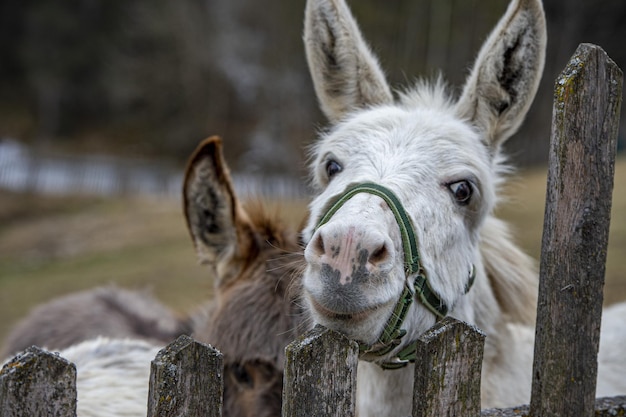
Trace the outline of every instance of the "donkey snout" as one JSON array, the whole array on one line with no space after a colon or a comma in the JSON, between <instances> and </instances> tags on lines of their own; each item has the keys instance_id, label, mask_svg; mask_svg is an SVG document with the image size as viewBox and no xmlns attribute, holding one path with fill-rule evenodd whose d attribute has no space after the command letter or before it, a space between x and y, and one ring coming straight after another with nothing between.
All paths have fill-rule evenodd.
<instances>
[{"instance_id":1,"label":"donkey snout","mask_svg":"<svg viewBox=\"0 0 626 417\"><path fill-rule=\"evenodd\" d=\"M321 279L326 280L332 280L341 285L360 282L366 280L370 273L377 271L390 260L392 252L390 241L382 234L358 228L354 226L343 228L337 228L323 225L314 235L305 252L305 257L308 263L312 263L320 265L323 271L328 271Z\"/></svg>"}]
</instances>

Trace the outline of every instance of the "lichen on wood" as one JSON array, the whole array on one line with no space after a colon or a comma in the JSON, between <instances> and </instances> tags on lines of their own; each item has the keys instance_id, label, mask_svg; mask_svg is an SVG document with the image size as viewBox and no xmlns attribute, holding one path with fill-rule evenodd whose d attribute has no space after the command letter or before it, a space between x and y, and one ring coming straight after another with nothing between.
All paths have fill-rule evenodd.
<instances>
[{"instance_id":1,"label":"lichen on wood","mask_svg":"<svg viewBox=\"0 0 626 417\"><path fill-rule=\"evenodd\" d=\"M30 417L35 416L76 417L76 366L57 355L33 346L6 363L0 372L0 409L2 417Z\"/></svg>"},{"instance_id":2,"label":"lichen on wood","mask_svg":"<svg viewBox=\"0 0 626 417\"><path fill-rule=\"evenodd\" d=\"M223 357L221 353L212 347L196 341L190 337L183 335L159 352L152 362L150 379L148 405L148 417L170 417L186 415L195 416L220 417L222 413L223 385Z\"/></svg>"},{"instance_id":3,"label":"lichen on wood","mask_svg":"<svg viewBox=\"0 0 626 417\"><path fill-rule=\"evenodd\" d=\"M355 416L356 373L358 361L358 345L340 334L318 325L312 330L287 346L284 381L283 400L283 417L315 416L324 417L336 416L341 417Z\"/></svg>"},{"instance_id":4,"label":"lichen on wood","mask_svg":"<svg viewBox=\"0 0 626 417\"><path fill-rule=\"evenodd\" d=\"M614 171L621 98L622 72L600 47L589 44L581 44L556 82L552 126L541 262L532 394L530 412L536 416L592 415L594 406L599 334Z\"/></svg>"},{"instance_id":5,"label":"lichen on wood","mask_svg":"<svg viewBox=\"0 0 626 417\"><path fill-rule=\"evenodd\" d=\"M476 417L480 415L480 395L481 373L485 334L476 327L450 317L446 317L421 336L417 348L417 360L415 366L415 383L413 403L413 417L432 417L446 415L456 415L470 417Z\"/></svg>"}]
</instances>

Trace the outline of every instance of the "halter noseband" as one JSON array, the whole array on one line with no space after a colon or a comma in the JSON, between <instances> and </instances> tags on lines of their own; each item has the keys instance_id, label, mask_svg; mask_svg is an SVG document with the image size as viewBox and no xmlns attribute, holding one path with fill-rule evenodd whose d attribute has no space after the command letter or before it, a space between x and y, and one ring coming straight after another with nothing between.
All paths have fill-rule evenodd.
<instances>
[{"instance_id":1,"label":"halter noseband","mask_svg":"<svg viewBox=\"0 0 626 417\"><path fill-rule=\"evenodd\" d=\"M449 308L432 289L429 284L426 273L421 263L418 248L417 237L410 219L399 200L392 191L381 185L373 183L363 183L347 187L346 191L330 202L329 207L316 225L315 231L329 221L332 216L351 198L355 195L363 192L375 195L383 199L392 211L399 227L404 253L405 274L407 278L414 276L414 291L409 285L407 279L401 295L377 342L372 345L358 342L362 359L369 360L387 354L400 344L402 337L406 334L406 330L401 329L405 317L414 298L418 298L421 303L440 319L446 316ZM416 342L412 342L391 359L380 364L384 369L397 369L405 366L409 362L414 362L416 358ZM472 265L469 281L466 287L466 293L473 283L475 276L475 269Z\"/></svg>"}]
</instances>

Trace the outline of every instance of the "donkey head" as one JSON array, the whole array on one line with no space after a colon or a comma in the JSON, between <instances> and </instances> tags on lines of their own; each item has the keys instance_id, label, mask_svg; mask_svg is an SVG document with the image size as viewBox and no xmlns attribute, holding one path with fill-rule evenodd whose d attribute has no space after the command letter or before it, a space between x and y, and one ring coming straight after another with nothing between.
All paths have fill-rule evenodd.
<instances>
[{"instance_id":1,"label":"donkey head","mask_svg":"<svg viewBox=\"0 0 626 417\"><path fill-rule=\"evenodd\" d=\"M423 82L394 99L377 61L364 41L344 0L307 0L304 38L308 61L318 99L333 127L318 140L312 152L311 177L318 192L310 207L310 219L303 233L307 266L303 277L304 297L316 321L361 342L367 352L378 351L382 356L377 361L392 358L408 341L413 340L433 324L437 317L449 313L474 323L471 285L485 286L487 280L479 249L481 227L495 206L497 188L503 169L500 147L519 127L535 95L543 68L546 40L544 15L540 0L515 0L483 46L459 99L448 96L441 79L432 84ZM408 306L413 295L418 301ZM394 348L401 337L401 346Z\"/></svg>"},{"instance_id":2,"label":"donkey head","mask_svg":"<svg viewBox=\"0 0 626 417\"><path fill-rule=\"evenodd\" d=\"M291 287L291 278L301 264L301 250L296 233L283 227L278 220L265 215L260 204L246 210L236 198L229 172L223 157L220 138L213 137L201 143L190 160L184 184L184 206L188 227L200 259L212 269L216 278L216 301L206 323L194 326L196 339L213 344L223 352L225 363L224 416L265 416L280 415L281 403L284 348L294 338L301 318L293 297L298 290Z\"/></svg>"}]
</instances>

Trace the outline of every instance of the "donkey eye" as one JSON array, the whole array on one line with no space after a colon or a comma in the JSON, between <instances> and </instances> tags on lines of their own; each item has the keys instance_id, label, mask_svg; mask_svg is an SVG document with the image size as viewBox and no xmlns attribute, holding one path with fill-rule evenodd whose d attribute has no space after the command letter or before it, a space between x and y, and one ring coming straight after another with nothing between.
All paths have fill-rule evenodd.
<instances>
[{"instance_id":1,"label":"donkey eye","mask_svg":"<svg viewBox=\"0 0 626 417\"><path fill-rule=\"evenodd\" d=\"M334 176L340 172L341 172L343 168L342 167L337 161L331 159L326 162L326 164L325 168L327 176L329 180Z\"/></svg>"},{"instance_id":2,"label":"donkey eye","mask_svg":"<svg viewBox=\"0 0 626 417\"><path fill-rule=\"evenodd\" d=\"M245 365L239 364L235 364L232 369L232 373L236 381L241 385L247 386L249 387L253 386L253 381L252 377L248 372Z\"/></svg>"},{"instance_id":3,"label":"donkey eye","mask_svg":"<svg viewBox=\"0 0 626 417\"><path fill-rule=\"evenodd\" d=\"M473 193L473 188L470 182L466 180L460 181L448 184L448 188L449 188L458 204L463 205L469 204L471 198Z\"/></svg>"}]
</instances>

